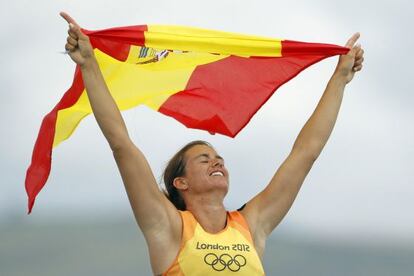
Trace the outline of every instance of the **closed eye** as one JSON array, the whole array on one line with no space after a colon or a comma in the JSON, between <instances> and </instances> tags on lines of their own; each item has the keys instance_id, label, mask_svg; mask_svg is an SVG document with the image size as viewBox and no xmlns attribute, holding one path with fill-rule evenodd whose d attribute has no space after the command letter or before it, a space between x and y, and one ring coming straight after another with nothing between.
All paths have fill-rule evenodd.
<instances>
[{"instance_id":1,"label":"closed eye","mask_svg":"<svg viewBox=\"0 0 414 276\"><path fill-rule=\"evenodd\" d=\"M212 159L210 157L207 153L203 153L199 155L194 158L194 159L198 159L199 158L201 160L200 163L207 163L211 162ZM221 160L221 162L224 166L224 160L221 156L217 155L216 154L215 158Z\"/></svg>"}]
</instances>

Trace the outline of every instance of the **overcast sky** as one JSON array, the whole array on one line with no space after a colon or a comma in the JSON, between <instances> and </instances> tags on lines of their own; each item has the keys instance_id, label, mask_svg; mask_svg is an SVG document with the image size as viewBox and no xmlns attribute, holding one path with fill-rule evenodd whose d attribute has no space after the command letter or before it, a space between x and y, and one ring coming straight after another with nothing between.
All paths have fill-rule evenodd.
<instances>
[{"instance_id":1,"label":"overcast sky","mask_svg":"<svg viewBox=\"0 0 414 276\"><path fill-rule=\"evenodd\" d=\"M131 215L130 207L111 153L93 117L89 116L82 122L72 137L54 150L51 175L45 187L38 197L31 216L26 216L26 198L24 180L42 118L53 108L71 83L75 65L67 56L58 53L64 49L67 26L57 13L62 10L69 12L85 29L98 29L116 26L147 24L177 24L311 42L325 42L343 45L355 31L361 32L361 43L365 50L365 67L347 88L337 124L326 147L310 173L294 205L280 227L288 231L296 231L334 238L339 236L382 239L414 244L414 180L413 79L412 72L414 39L412 33L414 7L409 1L270 1L186 1L37 1L22 0L7 2L7 8L0 10L1 24L0 123L2 127L0 145L1 184L0 201L0 223L15 220L28 222L57 219L103 217L110 215ZM212 143L224 158L230 172L231 186L225 205L232 209L240 206L265 187L275 171L287 155L300 129L312 112L337 62L337 56L316 64L279 89L235 139L188 129L169 118L143 107L127 111L124 117L133 140L145 153L157 177L167 161L179 147L194 139L203 139Z\"/></svg>"}]
</instances>

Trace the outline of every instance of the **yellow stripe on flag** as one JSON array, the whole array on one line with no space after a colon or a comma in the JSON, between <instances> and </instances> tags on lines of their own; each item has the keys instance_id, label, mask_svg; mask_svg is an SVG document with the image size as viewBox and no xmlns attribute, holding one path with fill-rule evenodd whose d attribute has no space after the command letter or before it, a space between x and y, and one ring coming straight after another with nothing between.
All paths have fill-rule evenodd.
<instances>
[{"instance_id":1,"label":"yellow stripe on flag","mask_svg":"<svg viewBox=\"0 0 414 276\"><path fill-rule=\"evenodd\" d=\"M210 63L228 57L225 55L216 55L205 53L197 53L193 52L183 53L179 53L169 52L167 57L158 61L152 62L145 64L136 64L140 61L139 57L140 47L135 46L131 46L130 54L126 62L120 62L105 54L97 49L93 50L97 59L101 70L110 92L118 106L119 110L126 110L141 104L144 104L153 109L156 110L172 95L180 91L184 90L191 75L195 68L199 65ZM83 118L92 112L86 92L84 90L77 103L69 108L58 111L53 147L57 146L61 142L67 139L73 132L81 120Z\"/></svg>"},{"instance_id":2,"label":"yellow stripe on flag","mask_svg":"<svg viewBox=\"0 0 414 276\"><path fill-rule=\"evenodd\" d=\"M145 46L158 49L172 49L185 51L189 51L213 53L242 56L246 57L253 56L261 56L274 57L281 56L281 40L257 36L243 35L235 33L226 32L179 26L148 25L148 30L145 34Z\"/></svg>"}]
</instances>

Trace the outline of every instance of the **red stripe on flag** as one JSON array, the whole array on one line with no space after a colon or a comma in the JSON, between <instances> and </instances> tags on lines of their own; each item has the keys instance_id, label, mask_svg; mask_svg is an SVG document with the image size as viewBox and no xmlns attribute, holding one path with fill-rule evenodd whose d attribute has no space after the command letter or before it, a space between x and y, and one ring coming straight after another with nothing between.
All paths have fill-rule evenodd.
<instances>
[{"instance_id":1,"label":"red stripe on flag","mask_svg":"<svg viewBox=\"0 0 414 276\"><path fill-rule=\"evenodd\" d=\"M315 43L302 42L289 40L282 40L282 57L292 56L299 55L323 55L327 57L340 54L347 54L350 49L345 47L340 46L331 44Z\"/></svg>"},{"instance_id":2,"label":"red stripe on flag","mask_svg":"<svg viewBox=\"0 0 414 276\"><path fill-rule=\"evenodd\" d=\"M191 77L185 90L173 95L159 108L159 112L174 118L190 128L200 129L215 133L220 133L234 138L244 127L258 110L279 87L294 77L307 67L331 55L339 53L331 52L327 55L308 55L272 58L245 58L233 56L205 65L197 66Z\"/></svg>"},{"instance_id":3,"label":"red stripe on flag","mask_svg":"<svg viewBox=\"0 0 414 276\"><path fill-rule=\"evenodd\" d=\"M82 75L79 67L77 65L75 72L75 76L71 87L67 91L59 102L50 113L45 116L42 122L32 155L31 163L26 173L25 185L28 198L28 213L30 214L34 204L36 196L44 186L50 173L51 166L52 150L58 111L69 107L76 103L84 90Z\"/></svg>"},{"instance_id":4,"label":"red stripe on flag","mask_svg":"<svg viewBox=\"0 0 414 276\"><path fill-rule=\"evenodd\" d=\"M145 46L145 37L144 32L148 31L147 25L136 25L138 26L119 27L101 30L93 31L82 29L82 32L89 36L92 47L100 49L103 52L121 61L125 61L128 57L131 45Z\"/></svg>"}]
</instances>

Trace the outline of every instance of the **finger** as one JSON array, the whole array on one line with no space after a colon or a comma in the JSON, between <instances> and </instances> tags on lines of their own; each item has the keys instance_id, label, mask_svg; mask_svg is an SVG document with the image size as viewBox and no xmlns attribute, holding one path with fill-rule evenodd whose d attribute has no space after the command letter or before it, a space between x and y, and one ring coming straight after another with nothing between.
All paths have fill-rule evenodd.
<instances>
[{"instance_id":1,"label":"finger","mask_svg":"<svg viewBox=\"0 0 414 276\"><path fill-rule=\"evenodd\" d=\"M69 24L69 30L68 32L70 36L77 40L79 39L79 34L78 30L74 24L70 23Z\"/></svg>"},{"instance_id":2,"label":"finger","mask_svg":"<svg viewBox=\"0 0 414 276\"><path fill-rule=\"evenodd\" d=\"M356 57L359 58L363 58L364 52L364 51L365 50L361 49L357 52Z\"/></svg>"},{"instance_id":3,"label":"finger","mask_svg":"<svg viewBox=\"0 0 414 276\"><path fill-rule=\"evenodd\" d=\"M72 38L77 39L79 38L84 39L87 37L81 32L80 27L77 23L71 16L64 12L60 12L60 14L66 21L69 25L69 29L68 33Z\"/></svg>"},{"instance_id":4,"label":"finger","mask_svg":"<svg viewBox=\"0 0 414 276\"><path fill-rule=\"evenodd\" d=\"M70 28L68 31L68 35L72 38L76 40L78 39L78 37L73 31L72 32Z\"/></svg>"},{"instance_id":5,"label":"finger","mask_svg":"<svg viewBox=\"0 0 414 276\"><path fill-rule=\"evenodd\" d=\"M76 47L72 45L67 43L66 45L65 43L65 50L67 51L71 51L75 50Z\"/></svg>"},{"instance_id":6,"label":"finger","mask_svg":"<svg viewBox=\"0 0 414 276\"><path fill-rule=\"evenodd\" d=\"M79 26L76 22L71 16L64 12L60 12L61 17L66 20L68 24L72 24L71 23L74 25L79 27Z\"/></svg>"},{"instance_id":7,"label":"finger","mask_svg":"<svg viewBox=\"0 0 414 276\"><path fill-rule=\"evenodd\" d=\"M361 49L357 51L355 55L355 62L360 62L364 60L364 51Z\"/></svg>"},{"instance_id":8,"label":"finger","mask_svg":"<svg viewBox=\"0 0 414 276\"><path fill-rule=\"evenodd\" d=\"M67 42L72 45L75 46L77 46L78 42L78 41L70 36L68 37L67 38Z\"/></svg>"},{"instance_id":9,"label":"finger","mask_svg":"<svg viewBox=\"0 0 414 276\"><path fill-rule=\"evenodd\" d=\"M352 48L353 48L354 45L359 38L360 37L360 33L358 32L356 33L346 42L345 47Z\"/></svg>"},{"instance_id":10,"label":"finger","mask_svg":"<svg viewBox=\"0 0 414 276\"><path fill-rule=\"evenodd\" d=\"M363 60L359 60L355 61L353 68L354 67L356 67L363 64Z\"/></svg>"},{"instance_id":11,"label":"finger","mask_svg":"<svg viewBox=\"0 0 414 276\"><path fill-rule=\"evenodd\" d=\"M358 42L358 44L354 45L348 53L347 55L352 57L356 60L358 57L357 55L361 48L361 46Z\"/></svg>"},{"instance_id":12,"label":"finger","mask_svg":"<svg viewBox=\"0 0 414 276\"><path fill-rule=\"evenodd\" d=\"M360 71L362 69L363 65L362 64L354 67L353 66L353 71L356 72Z\"/></svg>"},{"instance_id":13,"label":"finger","mask_svg":"<svg viewBox=\"0 0 414 276\"><path fill-rule=\"evenodd\" d=\"M69 33L70 31L73 35L75 39L79 39L84 40L89 38L84 34L82 32L79 26L71 23L69 23Z\"/></svg>"}]
</instances>

